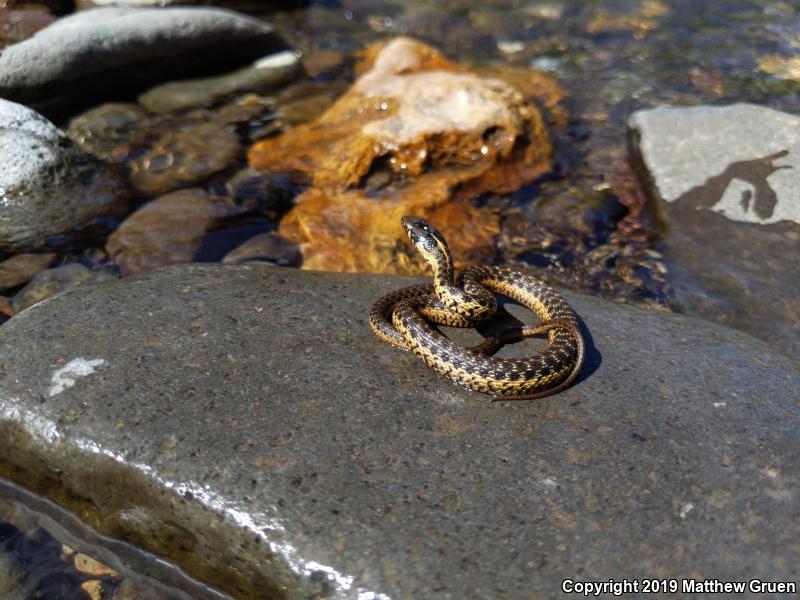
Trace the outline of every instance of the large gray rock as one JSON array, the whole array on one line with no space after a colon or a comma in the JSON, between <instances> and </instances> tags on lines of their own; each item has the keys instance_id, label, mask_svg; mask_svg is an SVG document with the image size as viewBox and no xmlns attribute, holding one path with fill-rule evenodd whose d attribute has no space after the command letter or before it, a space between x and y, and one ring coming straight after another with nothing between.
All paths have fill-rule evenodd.
<instances>
[{"instance_id":1,"label":"large gray rock","mask_svg":"<svg viewBox=\"0 0 800 600\"><path fill-rule=\"evenodd\" d=\"M664 243L676 300L685 310L743 330L774 343L791 356L800 352L800 298L796 291L800 275L800 261L796 260L800 237L800 117L749 104L735 104L727 107L659 108L637 112L630 117L629 134L633 156L641 168L646 189L660 205L667 227Z\"/></svg>"},{"instance_id":2,"label":"large gray rock","mask_svg":"<svg viewBox=\"0 0 800 600\"><path fill-rule=\"evenodd\" d=\"M240 598L502 598L557 597L562 579L597 580L650 577L796 580L800 554L800 415L798 366L746 334L680 315L651 312L574 294L567 295L591 333L588 360L578 383L561 394L538 401L492 403L433 374L414 356L378 342L367 327L367 310L379 295L409 283L407 278L303 272L272 267L191 265L70 292L21 312L0 329L0 474L52 498L103 532L150 549Z\"/></svg>"},{"instance_id":3,"label":"large gray rock","mask_svg":"<svg viewBox=\"0 0 800 600\"><path fill-rule=\"evenodd\" d=\"M15 251L42 246L50 237L69 233L88 225L101 217L119 215L126 211L128 191L122 177L108 166L83 152L60 130L41 115L26 107L0 98L0 240L0 250Z\"/></svg>"},{"instance_id":4,"label":"large gray rock","mask_svg":"<svg viewBox=\"0 0 800 600\"><path fill-rule=\"evenodd\" d=\"M286 45L267 23L235 12L216 8L109 8L83 11L61 19L32 37L5 50L0 57L0 96L28 103L49 101L55 96L80 90L82 97L91 93L108 95L118 92L119 85L134 88L176 77L186 77L249 61L274 51L285 49Z\"/></svg>"}]
</instances>

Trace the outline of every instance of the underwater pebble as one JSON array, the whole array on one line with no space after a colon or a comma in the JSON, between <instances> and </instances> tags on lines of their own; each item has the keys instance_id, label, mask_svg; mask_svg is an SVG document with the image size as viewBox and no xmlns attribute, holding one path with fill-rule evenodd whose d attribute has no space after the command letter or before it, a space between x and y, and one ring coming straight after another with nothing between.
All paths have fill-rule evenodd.
<instances>
[{"instance_id":1,"label":"underwater pebble","mask_svg":"<svg viewBox=\"0 0 800 600\"><path fill-rule=\"evenodd\" d=\"M117 278L113 275L103 271L93 272L83 265L78 263L72 263L58 267L42 271L36 275L31 282L20 290L13 298L14 309L19 312L47 298L82 285L99 283Z\"/></svg>"},{"instance_id":2,"label":"underwater pebble","mask_svg":"<svg viewBox=\"0 0 800 600\"><path fill-rule=\"evenodd\" d=\"M0 263L0 292L13 288L28 282L38 273L47 268L54 262L59 254L53 253L32 254L22 253L11 257Z\"/></svg>"}]
</instances>

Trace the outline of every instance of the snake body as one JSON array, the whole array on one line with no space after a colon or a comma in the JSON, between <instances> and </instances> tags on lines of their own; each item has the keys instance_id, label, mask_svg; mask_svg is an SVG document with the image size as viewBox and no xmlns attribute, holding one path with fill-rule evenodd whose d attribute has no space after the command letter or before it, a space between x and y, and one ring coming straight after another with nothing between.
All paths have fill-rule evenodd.
<instances>
[{"instance_id":1,"label":"snake body","mask_svg":"<svg viewBox=\"0 0 800 600\"><path fill-rule=\"evenodd\" d=\"M369 314L370 327L380 339L417 355L433 370L460 385L502 399L531 399L553 394L569 386L578 374L584 359L585 346L574 311L554 289L530 275L497 266L468 266L455 279L451 254L444 238L430 223L418 217L404 217L401 223L412 242L433 269L433 283L411 286L389 293L376 302ZM534 312L541 321L540 325L523 327L491 338L472 348L464 348L443 335L430 324L458 327L472 327L496 313L495 294L503 294ZM498 358L491 356L506 343L542 333L547 333L549 344L545 351L528 358Z\"/></svg>"}]
</instances>

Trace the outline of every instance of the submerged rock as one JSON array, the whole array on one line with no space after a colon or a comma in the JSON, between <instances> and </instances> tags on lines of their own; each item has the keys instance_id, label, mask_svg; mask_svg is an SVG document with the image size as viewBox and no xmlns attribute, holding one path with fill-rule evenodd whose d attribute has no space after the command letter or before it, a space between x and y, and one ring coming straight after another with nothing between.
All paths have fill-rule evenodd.
<instances>
[{"instance_id":1,"label":"submerged rock","mask_svg":"<svg viewBox=\"0 0 800 600\"><path fill-rule=\"evenodd\" d=\"M517 89L503 81L467 72L445 59L436 49L407 38L400 38L368 48L360 77L348 92L315 121L254 145L248 154L251 166L273 172L300 172L313 186L297 199L297 206L280 222L280 234L301 246L304 267L322 270L412 272L422 268L411 248L397 242L399 218L408 212L429 218L444 231L458 258L475 259L494 255L493 240L499 229L496 214L480 210L471 203L475 195L485 192L510 192L550 169L551 145L540 113Z\"/></svg>"},{"instance_id":2,"label":"submerged rock","mask_svg":"<svg viewBox=\"0 0 800 600\"><path fill-rule=\"evenodd\" d=\"M286 49L286 45L267 23L232 11L202 7L153 9L147 8L110 8L84 11L62 18L29 39L6 49L0 57L0 95L8 99L30 103L49 103L62 94L68 97L75 88L96 98L177 77L184 77L219 71L226 66L246 63L271 52Z\"/></svg>"},{"instance_id":3,"label":"submerged rock","mask_svg":"<svg viewBox=\"0 0 800 600\"><path fill-rule=\"evenodd\" d=\"M37 31L51 24L55 19L46 6L38 4L26 3L15 6L12 1L12 6L7 6L5 2L0 8L0 48L23 40L29 37Z\"/></svg>"},{"instance_id":4,"label":"submerged rock","mask_svg":"<svg viewBox=\"0 0 800 600\"><path fill-rule=\"evenodd\" d=\"M108 239L107 246L108 252L125 276L168 265L191 261L199 248L205 234L216 226L221 219L239 213L239 208L224 199L210 196L200 189L189 189L174 192L153 200L128 217Z\"/></svg>"},{"instance_id":5,"label":"submerged rock","mask_svg":"<svg viewBox=\"0 0 800 600\"><path fill-rule=\"evenodd\" d=\"M255 261L264 261L283 266L297 267L301 265L302 259L299 249L296 245L271 232L267 232L254 236L228 253L222 261L226 264L240 264Z\"/></svg>"},{"instance_id":6,"label":"submerged rock","mask_svg":"<svg viewBox=\"0 0 800 600\"><path fill-rule=\"evenodd\" d=\"M54 253L30 254L23 253L11 257L0 263L0 292L13 288L28 282L39 272L49 267L54 261L58 255Z\"/></svg>"},{"instance_id":7,"label":"submerged rock","mask_svg":"<svg viewBox=\"0 0 800 600\"><path fill-rule=\"evenodd\" d=\"M189 108L209 106L222 99L235 93L248 92L268 92L290 81L302 72L302 67L299 59L293 51L285 50L261 58L250 65L230 73L206 78L173 82L160 85L147 91L139 97L139 103L149 111L159 113L173 112Z\"/></svg>"},{"instance_id":8,"label":"submerged rock","mask_svg":"<svg viewBox=\"0 0 800 600\"><path fill-rule=\"evenodd\" d=\"M92 271L80 263L72 263L66 265L42 271L27 285L14 296L13 303L15 311L19 312L45 299L68 290L82 285L99 283L117 278L107 271Z\"/></svg>"},{"instance_id":9,"label":"submerged rock","mask_svg":"<svg viewBox=\"0 0 800 600\"><path fill-rule=\"evenodd\" d=\"M424 367L417 358L378 341L367 326L366 312L377 296L413 282L405 278L317 273L271 267L190 265L165 269L87 290L74 290L36 307L0 327L0 474L50 497L103 533L145 547L239 598L387 596L393 598L529 598L533 594L556 595L569 572L595 580L652 577L793 580L800 557L796 498L800 492L800 409L795 401L800 382L797 365L747 334L682 315L646 311L575 294L567 295L591 334L587 363L577 384L556 396L529 402L495 402L451 384ZM531 340L502 352L531 353Z\"/></svg>"},{"instance_id":10,"label":"submerged rock","mask_svg":"<svg viewBox=\"0 0 800 600\"><path fill-rule=\"evenodd\" d=\"M101 218L123 214L127 209L127 187L117 171L81 150L67 138L65 134L41 115L24 106L0 99L0 186L0 250L15 252L43 246L51 237L73 233L92 224Z\"/></svg>"},{"instance_id":11,"label":"submerged rock","mask_svg":"<svg viewBox=\"0 0 800 600\"><path fill-rule=\"evenodd\" d=\"M632 153L646 174L645 186L659 203L668 226L664 244L676 301L687 311L733 326L775 343L792 356L800 352L800 299L795 291L800 277L800 262L794 259L800 246L800 202L796 191L800 188L800 117L753 105L737 104L725 107L661 108L634 113L629 122Z\"/></svg>"}]
</instances>

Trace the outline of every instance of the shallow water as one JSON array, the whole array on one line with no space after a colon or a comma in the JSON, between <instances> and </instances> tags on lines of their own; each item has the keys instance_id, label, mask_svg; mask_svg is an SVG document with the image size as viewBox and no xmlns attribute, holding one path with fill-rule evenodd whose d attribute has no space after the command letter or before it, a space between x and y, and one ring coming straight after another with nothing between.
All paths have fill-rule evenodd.
<instances>
[{"instance_id":1,"label":"shallow water","mask_svg":"<svg viewBox=\"0 0 800 600\"><path fill-rule=\"evenodd\" d=\"M509 196L486 196L477 201L497 208L503 216L496 261L534 266L549 281L613 298L669 310L677 307L671 285L672 257L664 251L664 228L638 204L627 159L625 119L635 110L660 104L679 105L714 104L748 101L800 115L800 83L771 74L772 56L796 57L800 49L800 10L795 3L766 0L519 1L432 1L321 0L295 11L253 12L253 2L239 6L268 20L319 70L314 75L315 85L295 86L293 94L267 100L250 114L219 121L215 112L163 117L134 116L131 126L103 148L114 162L138 161L152 175L163 171L170 161L147 145L153 136L203 125L193 135L188 165L194 169L208 147L219 153L218 133L236 123L236 139L230 143L233 160L195 183L246 208L207 235L193 260L218 261L235 246L258 233L273 230L297 191L288 181L269 181L283 191L277 205L259 197L259 186L237 187L227 183L245 164L243 148L255 140L316 116L352 78L353 54L375 40L402 34L416 37L441 48L449 58L485 71L510 66L552 73L566 89L562 123L549 123L557 149L555 172ZM24 532L0 520L0 542L35 583L29 590L40 598L80 597L80 576L60 558L60 544L42 529ZM109 222L81 238L59 240L57 264L79 262L94 270L117 271L103 250L106 236L119 222ZM143 186L136 203L142 205L157 195L154 187ZM767 285L759 300L767 306L775 302ZM105 582L110 594L119 583ZM736 293L720 287L716 294Z\"/></svg>"}]
</instances>

